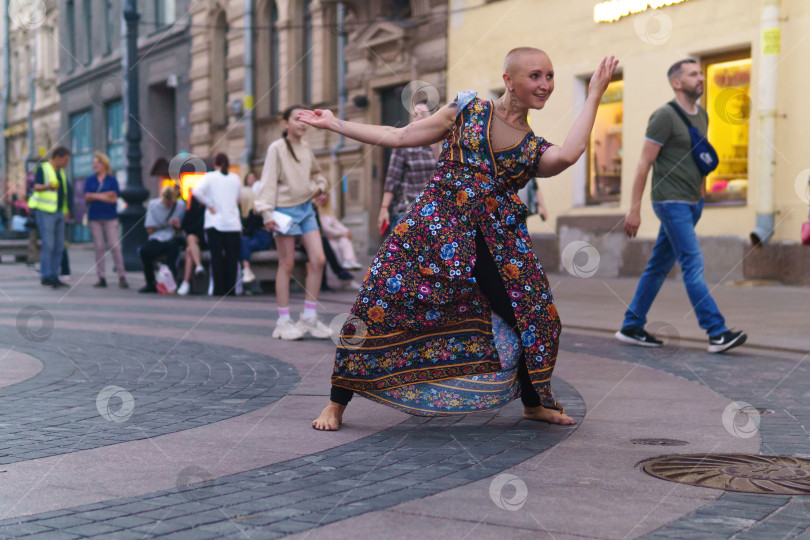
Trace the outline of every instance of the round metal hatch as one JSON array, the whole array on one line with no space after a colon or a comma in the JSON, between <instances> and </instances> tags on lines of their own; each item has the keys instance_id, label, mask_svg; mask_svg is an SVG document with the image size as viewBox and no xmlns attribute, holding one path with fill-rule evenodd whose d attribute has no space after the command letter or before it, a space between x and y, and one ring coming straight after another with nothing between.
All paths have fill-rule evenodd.
<instances>
[{"instance_id":1,"label":"round metal hatch","mask_svg":"<svg viewBox=\"0 0 810 540\"><path fill-rule=\"evenodd\" d=\"M668 481L730 491L761 494L804 495L810 494L810 459L787 456L771 456L736 454L687 454L663 456L642 461L638 464L646 474Z\"/></svg>"}]
</instances>

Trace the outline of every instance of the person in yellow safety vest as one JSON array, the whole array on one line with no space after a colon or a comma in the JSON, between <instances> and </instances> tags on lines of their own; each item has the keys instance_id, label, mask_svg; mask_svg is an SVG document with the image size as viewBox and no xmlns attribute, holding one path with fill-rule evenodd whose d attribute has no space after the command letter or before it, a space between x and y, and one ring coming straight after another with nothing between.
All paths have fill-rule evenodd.
<instances>
[{"instance_id":1,"label":"person in yellow safety vest","mask_svg":"<svg viewBox=\"0 0 810 540\"><path fill-rule=\"evenodd\" d=\"M58 273L65 245L65 223L69 214L68 187L64 170L69 161L71 153L66 147L59 146L52 151L50 159L37 168L33 192L28 201L29 208L33 210L42 243L40 262L41 285L56 288L68 285L58 280Z\"/></svg>"}]
</instances>

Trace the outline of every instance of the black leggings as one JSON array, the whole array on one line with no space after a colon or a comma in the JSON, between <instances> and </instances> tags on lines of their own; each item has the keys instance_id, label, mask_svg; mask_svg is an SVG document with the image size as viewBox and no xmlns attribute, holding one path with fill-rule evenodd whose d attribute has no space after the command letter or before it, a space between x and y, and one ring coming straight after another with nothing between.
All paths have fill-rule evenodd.
<instances>
[{"instance_id":1,"label":"black leggings","mask_svg":"<svg viewBox=\"0 0 810 540\"><path fill-rule=\"evenodd\" d=\"M512 328L517 327L517 321L509 298L496 264L492 257L484 239L480 232L476 231L475 243L477 260L472 273L482 293L489 301L494 312L499 316ZM517 374L521 389L521 401L525 407L536 407L541 405L541 400L532 384L523 354L519 361ZM333 402L343 405L348 404L354 394L352 390L332 385L330 398Z\"/></svg>"}]
</instances>

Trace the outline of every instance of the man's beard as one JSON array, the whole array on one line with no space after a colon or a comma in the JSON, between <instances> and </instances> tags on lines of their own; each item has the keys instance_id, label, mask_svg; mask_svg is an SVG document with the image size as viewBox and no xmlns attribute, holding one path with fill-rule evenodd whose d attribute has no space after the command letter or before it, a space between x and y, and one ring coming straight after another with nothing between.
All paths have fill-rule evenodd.
<instances>
[{"instance_id":1,"label":"man's beard","mask_svg":"<svg viewBox=\"0 0 810 540\"><path fill-rule=\"evenodd\" d=\"M691 99L696 100L702 96L704 92L703 86L697 86L690 90L684 90L684 93Z\"/></svg>"}]
</instances>

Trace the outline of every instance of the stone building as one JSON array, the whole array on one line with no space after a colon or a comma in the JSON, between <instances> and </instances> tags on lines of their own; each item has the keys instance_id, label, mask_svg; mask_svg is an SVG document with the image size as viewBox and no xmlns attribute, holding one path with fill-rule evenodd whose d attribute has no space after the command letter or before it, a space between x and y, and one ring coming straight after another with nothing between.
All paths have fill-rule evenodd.
<instances>
[{"instance_id":1,"label":"stone building","mask_svg":"<svg viewBox=\"0 0 810 540\"><path fill-rule=\"evenodd\" d=\"M225 151L234 163L240 162L242 176L250 170L260 173L267 146L281 136L280 114L288 105L300 103L337 111L339 99L339 45L338 2L331 0L259 0L253 3L253 13L245 13L243 0L210 0L194 3L191 13L191 153L203 159ZM342 2L345 10L345 117L350 120L393 125L407 123L409 112L402 99L402 91L420 87L430 103L443 104L445 97L447 2L438 0L375 0ZM354 230L356 246L362 253L376 248L380 237L375 225L388 156L386 150L339 139L334 133L309 131L307 138L333 184L333 201L344 217L344 222ZM246 64L246 47L253 51L252 69Z\"/></svg>"},{"instance_id":2,"label":"stone building","mask_svg":"<svg viewBox=\"0 0 810 540\"><path fill-rule=\"evenodd\" d=\"M58 20L58 3L54 0L36 3L13 0L7 3L8 15L8 29L7 40L3 40L3 48L7 43L8 65L8 80L5 76L5 70L0 70L0 94L5 100L1 109L6 115L1 119L3 132L0 151L4 158L0 163L5 164L5 170L0 170L0 179L6 203L10 203L13 197L24 199L26 192L26 172L30 171L37 160L45 156L53 146L60 143L60 119L57 80L59 37Z\"/></svg>"},{"instance_id":3,"label":"stone building","mask_svg":"<svg viewBox=\"0 0 810 540\"><path fill-rule=\"evenodd\" d=\"M122 10L125 2L118 0L60 0L60 44L59 89L61 96L61 120L60 141L72 150L70 174L79 189L85 177L92 172L92 153L97 150L107 152L122 188L126 182L125 134L127 117L122 69ZM189 0L139 0L137 4L140 17L138 40L139 97L143 183L153 196L157 194L160 179L148 175L153 165L159 158L170 159L179 152L189 149L189 115L190 111L188 67L190 63Z\"/></svg>"}]
</instances>

